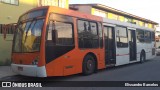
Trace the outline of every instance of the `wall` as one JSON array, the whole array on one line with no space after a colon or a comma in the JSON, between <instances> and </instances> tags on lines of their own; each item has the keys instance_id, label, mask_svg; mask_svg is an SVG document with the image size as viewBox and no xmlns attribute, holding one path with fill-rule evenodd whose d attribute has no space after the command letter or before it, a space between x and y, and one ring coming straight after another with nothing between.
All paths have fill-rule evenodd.
<instances>
[{"instance_id":1,"label":"wall","mask_svg":"<svg viewBox=\"0 0 160 90\"><path fill-rule=\"evenodd\" d=\"M7 35L7 37L5 41L3 37L5 35L1 34L0 35L0 65L9 65L10 63L11 53L12 43L13 35L9 34L11 35Z\"/></svg>"},{"instance_id":2,"label":"wall","mask_svg":"<svg viewBox=\"0 0 160 90\"><path fill-rule=\"evenodd\" d=\"M19 0L19 4L18 6L5 3L0 2L0 14L1 12L0 19L0 24L4 24L17 23L19 16L23 14L25 12L33 8L37 7L37 0ZM7 34L5 41L3 37L5 36L2 34L0 34L0 65L9 65L11 61L11 52L12 46L13 34Z\"/></svg>"},{"instance_id":3,"label":"wall","mask_svg":"<svg viewBox=\"0 0 160 90\"><path fill-rule=\"evenodd\" d=\"M41 0L19 0L19 5L13 5L1 2L0 3L0 24L6 24L17 23L19 16L26 12L27 11L33 8L40 6L40 2L37 2ZM13 34L7 34L6 36L6 40L4 40L4 36L1 32L0 34L0 65L6 65L10 64L11 60L10 61L11 57L11 52L12 44ZM68 8L69 6L69 0L59 0L59 4L57 5L61 5L60 7ZM42 0L40 1L45 1L45 3L41 2L42 6L44 3L44 6L48 6L46 2L51 1L49 0ZM58 0L54 0L52 1L58 2ZM62 3L63 2L65 3Z\"/></svg>"},{"instance_id":4,"label":"wall","mask_svg":"<svg viewBox=\"0 0 160 90\"><path fill-rule=\"evenodd\" d=\"M73 7L79 9L77 10L84 13L91 14L92 10L91 11L92 7L90 6L77 6Z\"/></svg>"},{"instance_id":5,"label":"wall","mask_svg":"<svg viewBox=\"0 0 160 90\"><path fill-rule=\"evenodd\" d=\"M0 13L1 11L0 20L0 24L3 24L16 23L20 15L21 15L25 12L37 6L37 0L19 0L19 5L18 6L9 4L3 3L0 2Z\"/></svg>"}]
</instances>

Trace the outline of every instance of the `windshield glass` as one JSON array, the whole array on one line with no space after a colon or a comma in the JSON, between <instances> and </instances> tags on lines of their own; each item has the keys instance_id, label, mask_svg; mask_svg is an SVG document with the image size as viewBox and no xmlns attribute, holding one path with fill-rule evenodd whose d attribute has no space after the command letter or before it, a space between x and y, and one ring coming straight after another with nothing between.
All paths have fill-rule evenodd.
<instances>
[{"instance_id":1,"label":"windshield glass","mask_svg":"<svg viewBox=\"0 0 160 90\"><path fill-rule=\"evenodd\" d=\"M15 36L13 46L13 52L32 52L39 51L40 49L40 42L42 30L43 25L44 21L44 19L39 19L37 20L33 19L35 20L23 22L18 25Z\"/></svg>"}]
</instances>

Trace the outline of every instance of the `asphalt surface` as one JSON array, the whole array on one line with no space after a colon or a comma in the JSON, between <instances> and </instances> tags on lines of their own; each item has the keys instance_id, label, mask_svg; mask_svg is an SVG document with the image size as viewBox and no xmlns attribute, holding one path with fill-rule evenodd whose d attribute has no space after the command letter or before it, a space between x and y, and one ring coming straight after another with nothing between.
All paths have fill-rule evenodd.
<instances>
[{"instance_id":1,"label":"asphalt surface","mask_svg":"<svg viewBox=\"0 0 160 90\"><path fill-rule=\"evenodd\" d=\"M22 76L18 75L3 77L5 78L0 79L0 81L36 81L44 81L49 85L51 86L55 84L55 82L60 81L160 81L160 58L159 56L151 60L147 60L147 61L141 64L142 63L137 63L131 64L115 67L105 69L101 70L98 71L98 72L88 76L84 76L80 74L68 76L66 77L57 77L41 78L37 78ZM77 88L79 87L68 87L66 88L62 87L56 88L58 87L54 87L54 89L52 88L54 90L60 89L60 90L64 89L73 90L71 89L76 90L86 89L89 90L102 90L106 89L106 87L96 88L97 87L88 88L90 87ZM133 90L131 89L135 90L135 88L123 87L125 88L108 88L110 90L129 90L127 89ZM159 90L160 88L151 87L149 88L139 87L138 90L151 90L149 89L155 90ZM49 81L54 81L54 83L53 83Z\"/></svg>"},{"instance_id":2,"label":"asphalt surface","mask_svg":"<svg viewBox=\"0 0 160 90\"><path fill-rule=\"evenodd\" d=\"M5 76L9 76L18 75L12 71L11 66L0 66L0 78L7 77Z\"/></svg>"},{"instance_id":3,"label":"asphalt surface","mask_svg":"<svg viewBox=\"0 0 160 90\"><path fill-rule=\"evenodd\" d=\"M26 81L30 80L35 81L39 80L46 81L158 81L156 80L160 81L160 58L159 56L151 60L147 60L147 61L141 64L142 63L137 63L129 64L121 66L116 67L108 68L101 70L98 71L98 72L88 76L84 76L80 74L74 75L63 77L58 77L40 78L36 78L23 76L17 75L5 77L0 79L0 80L4 80L9 81L7 80L14 81Z\"/></svg>"}]
</instances>

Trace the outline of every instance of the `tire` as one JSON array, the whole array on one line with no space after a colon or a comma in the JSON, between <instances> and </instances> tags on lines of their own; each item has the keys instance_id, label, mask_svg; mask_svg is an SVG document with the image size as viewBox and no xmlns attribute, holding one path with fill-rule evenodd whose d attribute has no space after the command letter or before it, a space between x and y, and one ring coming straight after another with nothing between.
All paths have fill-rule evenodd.
<instances>
[{"instance_id":1,"label":"tire","mask_svg":"<svg viewBox=\"0 0 160 90\"><path fill-rule=\"evenodd\" d=\"M94 73L96 66L94 57L90 55L89 55L85 56L85 57L83 61L82 70L83 75L89 75L93 73Z\"/></svg>"},{"instance_id":2,"label":"tire","mask_svg":"<svg viewBox=\"0 0 160 90\"><path fill-rule=\"evenodd\" d=\"M140 61L141 63L145 62L146 59L145 52L142 51L140 55Z\"/></svg>"}]
</instances>

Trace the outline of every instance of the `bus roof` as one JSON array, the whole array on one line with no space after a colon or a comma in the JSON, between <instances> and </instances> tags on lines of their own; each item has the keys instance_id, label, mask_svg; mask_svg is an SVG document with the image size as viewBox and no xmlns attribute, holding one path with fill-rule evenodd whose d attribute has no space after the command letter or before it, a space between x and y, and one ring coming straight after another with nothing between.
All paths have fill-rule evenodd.
<instances>
[{"instance_id":1,"label":"bus roof","mask_svg":"<svg viewBox=\"0 0 160 90\"><path fill-rule=\"evenodd\" d=\"M123 22L111 19L104 18L97 16L93 15L80 12L72 10L62 8L53 6L41 6L43 7L38 7L30 10L23 14L22 16L27 13L30 12L37 10L45 9L49 9L48 10L49 13L53 12L54 13L66 15L80 18L84 18L87 19L101 22L109 24L117 25L124 26L132 28L150 30L150 31L154 31L155 30L146 27L138 26L138 25L125 22Z\"/></svg>"},{"instance_id":2,"label":"bus roof","mask_svg":"<svg viewBox=\"0 0 160 90\"><path fill-rule=\"evenodd\" d=\"M91 20L99 21L102 22L102 17L96 16L89 14L84 13L72 10L61 8L53 6L49 6L49 12L53 12L54 13L66 15L76 17L83 18Z\"/></svg>"},{"instance_id":3,"label":"bus roof","mask_svg":"<svg viewBox=\"0 0 160 90\"><path fill-rule=\"evenodd\" d=\"M48 10L49 13L53 12L54 13L66 15L76 17L83 18L96 21L102 22L102 17L96 16L89 14L84 13L72 10L67 9L54 6L44 6L40 7L34 8L21 15L22 16L26 14L27 13L38 10L44 9L48 9Z\"/></svg>"},{"instance_id":4,"label":"bus roof","mask_svg":"<svg viewBox=\"0 0 160 90\"><path fill-rule=\"evenodd\" d=\"M103 22L107 24L117 25L121 26L125 26L130 28L141 29L145 30L154 31L154 30L149 28L140 26L135 24L124 22L123 22L116 20L111 19L103 18Z\"/></svg>"}]
</instances>

